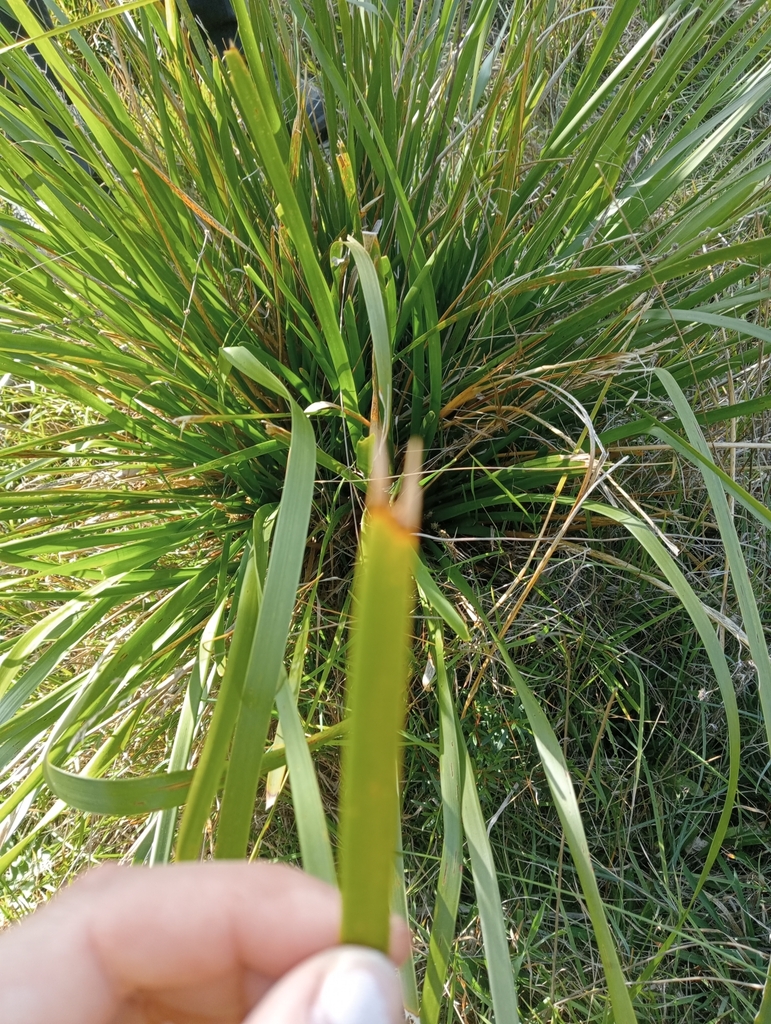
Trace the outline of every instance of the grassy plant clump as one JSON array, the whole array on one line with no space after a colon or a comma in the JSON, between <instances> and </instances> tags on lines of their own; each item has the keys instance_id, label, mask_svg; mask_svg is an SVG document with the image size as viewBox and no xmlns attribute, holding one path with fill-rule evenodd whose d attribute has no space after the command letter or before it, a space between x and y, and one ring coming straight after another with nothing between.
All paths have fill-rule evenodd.
<instances>
[{"instance_id":1,"label":"grassy plant clump","mask_svg":"<svg viewBox=\"0 0 771 1024\"><path fill-rule=\"evenodd\" d=\"M765 0L588 5L566 0L465 0L461 3L234 0L242 49L216 56L184 3L139 1L108 8L49 3L54 29L44 32L21 0L2 0L35 39L49 76L6 34L0 41L0 364L3 445L0 496L0 853L7 916L17 915L83 862L114 855L151 863L203 856L281 856L332 882L337 873L337 749L347 735L344 691L352 581L376 434L398 467L411 437L423 439L421 554L413 563L417 597L410 686L394 902L416 927L417 957L404 974L405 1000L422 1021L748 1020L759 1007L769 950L765 895L771 683L768 649L768 358L771 11ZM305 109L310 82L322 93L329 140L318 138Z\"/></svg>"}]
</instances>

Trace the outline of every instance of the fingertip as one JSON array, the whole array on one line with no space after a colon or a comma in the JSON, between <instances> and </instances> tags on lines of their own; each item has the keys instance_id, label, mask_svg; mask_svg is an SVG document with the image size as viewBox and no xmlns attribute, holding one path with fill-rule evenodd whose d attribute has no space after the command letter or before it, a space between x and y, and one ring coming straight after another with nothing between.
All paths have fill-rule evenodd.
<instances>
[{"instance_id":1,"label":"fingertip","mask_svg":"<svg viewBox=\"0 0 771 1024\"><path fill-rule=\"evenodd\" d=\"M343 946L317 955L302 963L273 986L259 1005L246 1020L245 1024L401 1024L404 1013L398 974L390 960L379 952L361 947Z\"/></svg>"},{"instance_id":2,"label":"fingertip","mask_svg":"<svg viewBox=\"0 0 771 1024\"><path fill-rule=\"evenodd\" d=\"M391 926L388 956L398 965L402 965L410 955L412 938L410 930L404 919L397 915L392 915L391 920Z\"/></svg>"}]
</instances>

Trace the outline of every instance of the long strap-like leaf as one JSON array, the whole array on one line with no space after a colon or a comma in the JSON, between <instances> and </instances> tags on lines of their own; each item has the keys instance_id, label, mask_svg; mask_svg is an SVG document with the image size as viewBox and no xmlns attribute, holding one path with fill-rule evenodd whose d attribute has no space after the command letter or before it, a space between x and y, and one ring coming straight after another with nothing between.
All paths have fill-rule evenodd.
<instances>
[{"instance_id":1,"label":"long strap-like leaf","mask_svg":"<svg viewBox=\"0 0 771 1024\"><path fill-rule=\"evenodd\" d=\"M270 718L283 667L283 661L304 558L316 467L316 449L314 433L310 422L281 382L245 349L227 348L222 350L224 359L259 383L282 395L291 407L292 437L283 492L278 512L262 598L246 665L240 705L222 803L215 853L218 857L243 857L246 852Z\"/></svg>"},{"instance_id":2,"label":"long strap-like leaf","mask_svg":"<svg viewBox=\"0 0 771 1024\"><path fill-rule=\"evenodd\" d=\"M615 1020L620 1024L636 1024L636 1017L606 917L571 777L560 744L537 699L511 660L505 644L492 627L475 596L459 572L451 571L451 578L466 599L475 609L491 634L522 703L533 733L536 745L577 871L603 964ZM464 824L468 838L468 825L466 821L467 782L464 786Z\"/></svg>"},{"instance_id":3,"label":"long strap-like leaf","mask_svg":"<svg viewBox=\"0 0 771 1024\"><path fill-rule=\"evenodd\" d=\"M733 683L724 652L704 607L670 554L646 524L631 514L604 504L587 502L585 508L606 516L622 525L645 549L665 575L694 624L708 656L724 703L728 733L729 774L721 815L713 834L701 872L693 890L690 906L695 902L721 849L729 824L737 793L741 750L739 715ZM685 920L689 908L685 909L679 920L637 982L638 986L652 976L671 945L680 934L680 927Z\"/></svg>"},{"instance_id":4,"label":"long strap-like leaf","mask_svg":"<svg viewBox=\"0 0 771 1024\"><path fill-rule=\"evenodd\" d=\"M440 730L440 779L444 832L437 890L421 1005L421 1024L438 1024L443 1003L444 986L453 942L461 889L463 856L463 831L461 819L461 807L464 764L462 760L454 710L445 667L442 626L435 622L432 627L433 639L433 655L436 672Z\"/></svg>"},{"instance_id":5,"label":"long strap-like leaf","mask_svg":"<svg viewBox=\"0 0 771 1024\"><path fill-rule=\"evenodd\" d=\"M334 885L337 881L334 859L317 779L311 756L293 694L286 675L282 671L282 681L276 696L276 700L283 736L290 779L291 791L304 871Z\"/></svg>"}]
</instances>

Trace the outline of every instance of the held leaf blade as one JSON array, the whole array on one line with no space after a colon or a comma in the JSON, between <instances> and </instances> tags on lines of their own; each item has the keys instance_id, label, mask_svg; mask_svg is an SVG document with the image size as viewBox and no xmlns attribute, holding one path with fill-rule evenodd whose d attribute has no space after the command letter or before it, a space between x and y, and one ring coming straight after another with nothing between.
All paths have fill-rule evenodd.
<instances>
[{"instance_id":1,"label":"held leaf blade","mask_svg":"<svg viewBox=\"0 0 771 1024\"><path fill-rule=\"evenodd\" d=\"M387 503L384 447L380 442L375 459L375 472L370 485L361 554L354 578L354 618L348 676L350 738L343 755L340 870L343 905L342 942L388 950L389 914L394 875L394 823L399 812L398 773L400 762L400 732L404 724L406 707L405 696L409 658L410 618L414 594L412 577L421 500L417 476L421 448L412 442L407 454L403 491L394 507Z\"/></svg>"}]
</instances>

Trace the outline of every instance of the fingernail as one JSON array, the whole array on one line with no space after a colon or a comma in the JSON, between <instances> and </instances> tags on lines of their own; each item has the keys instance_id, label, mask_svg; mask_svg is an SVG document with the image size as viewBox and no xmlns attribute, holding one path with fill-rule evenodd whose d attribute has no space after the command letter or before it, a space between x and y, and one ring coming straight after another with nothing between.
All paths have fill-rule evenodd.
<instances>
[{"instance_id":1,"label":"fingernail","mask_svg":"<svg viewBox=\"0 0 771 1024\"><path fill-rule=\"evenodd\" d=\"M311 1015L311 1024L394 1024L404 1016L400 1006L399 985L395 969L389 960L380 953L363 949L341 950L337 962L325 978L316 998Z\"/></svg>"}]
</instances>

